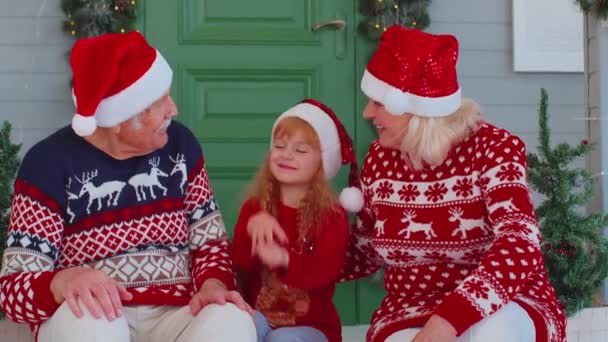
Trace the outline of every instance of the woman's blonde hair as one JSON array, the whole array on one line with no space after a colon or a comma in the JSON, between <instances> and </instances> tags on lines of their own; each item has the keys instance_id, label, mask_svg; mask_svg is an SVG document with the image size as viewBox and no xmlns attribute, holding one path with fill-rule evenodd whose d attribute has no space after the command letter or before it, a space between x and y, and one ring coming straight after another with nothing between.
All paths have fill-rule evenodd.
<instances>
[{"instance_id":1,"label":"woman's blonde hair","mask_svg":"<svg viewBox=\"0 0 608 342\"><path fill-rule=\"evenodd\" d=\"M298 209L298 228L300 240L313 241L317 234L319 227L323 224L322 219L328 211L335 210L338 202L337 196L329 183L325 178L323 170L321 166L311 181L308 191ZM258 200L264 210L276 217L276 210L280 201L280 185L278 180L271 174L268 155L253 180L249 188L248 197ZM274 130L273 139L291 137L297 132L301 132L305 141L321 153L321 147L319 139L313 128L305 120L295 117L287 117L278 122Z\"/></svg>"},{"instance_id":2,"label":"woman's blonde hair","mask_svg":"<svg viewBox=\"0 0 608 342\"><path fill-rule=\"evenodd\" d=\"M404 129L407 131L402 142L400 150L405 159L409 162L410 166L417 170L422 169L425 165L434 166L441 164L446 158L451 148L468 137L477 132L482 121L479 105L474 101L470 99L464 99L462 104L456 112L447 116L435 118L431 117L425 117L413 115Z\"/></svg>"}]
</instances>

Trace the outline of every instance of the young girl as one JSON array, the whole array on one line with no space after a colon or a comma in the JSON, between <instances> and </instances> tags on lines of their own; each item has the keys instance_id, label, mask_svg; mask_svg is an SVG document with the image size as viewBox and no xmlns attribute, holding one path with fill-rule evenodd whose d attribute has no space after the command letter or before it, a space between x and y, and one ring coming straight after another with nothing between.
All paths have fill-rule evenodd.
<instances>
[{"instance_id":1,"label":"young girl","mask_svg":"<svg viewBox=\"0 0 608 342\"><path fill-rule=\"evenodd\" d=\"M274 124L270 152L253 183L248 199L243 205L234 233L232 256L235 269L242 275L244 297L255 310L255 320L259 342L293 341L312 342L341 342L341 323L332 298L335 291L336 278L343 265L348 239L348 219L329 183L343 163L351 163L349 184L354 185L357 180L357 168L351 140L331 109L313 100L305 100L281 115ZM355 212L363 206L361 192L355 187L344 189L339 200L345 208Z\"/></svg>"}]
</instances>

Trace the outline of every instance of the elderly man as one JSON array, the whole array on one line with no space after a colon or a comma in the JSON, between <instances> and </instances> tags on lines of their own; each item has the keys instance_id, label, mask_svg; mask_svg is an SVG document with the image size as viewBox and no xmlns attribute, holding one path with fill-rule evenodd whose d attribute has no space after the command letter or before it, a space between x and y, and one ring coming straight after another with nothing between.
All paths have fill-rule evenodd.
<instances>
[{"instance_id":1,"label":"elderly man","mask_svg":"<svg viewBox=\"0 0 608 342\"><path fill-rule=\"evenodd\" d=\"M73 94L77 112L71 127L65 127L36 145L26 154L17 178L8 234L8 247L5 252L0 275L0 302L6 315L14 321L33 325L38 341L163 341L254 341L256 337L250 309L236 290L228 252L229 246L224 225L208 180L200 147L192 133L180 123L170 123L178 111L169 93L172 77L171 69L160 53L150 46L140 34L136 32L122 35L112 34L78 41L72 50Z\"/></svg>"}]
</instances>

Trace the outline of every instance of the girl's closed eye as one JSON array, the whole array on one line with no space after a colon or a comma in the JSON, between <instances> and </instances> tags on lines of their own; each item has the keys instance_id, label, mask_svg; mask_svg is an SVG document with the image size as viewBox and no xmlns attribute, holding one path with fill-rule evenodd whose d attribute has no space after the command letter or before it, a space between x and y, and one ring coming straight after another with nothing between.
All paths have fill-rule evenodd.
<instances>
[{"instance_id":1,"label":"girl's closed eye","mask_svg":"<svg viewBox=\"0 0 608 342\"><path fill-rule=\"evenodd\" d=\"M300 145L296 146L296 152L299 153L303 154L308 153L311 151L311 147L309 145L305 144L304 145Z\"/></svg>"},{"instance_id":2,"label":"girl's closed eye","mask_svg":"<svg viewBox=\"0 0 608 342\"><path fill-rule=\"evenodd\" d=\"M286 147L286 145L285 141L281 140L275 140L273 147L278 149L282 149Z\"/></svg>"}]
</instances>

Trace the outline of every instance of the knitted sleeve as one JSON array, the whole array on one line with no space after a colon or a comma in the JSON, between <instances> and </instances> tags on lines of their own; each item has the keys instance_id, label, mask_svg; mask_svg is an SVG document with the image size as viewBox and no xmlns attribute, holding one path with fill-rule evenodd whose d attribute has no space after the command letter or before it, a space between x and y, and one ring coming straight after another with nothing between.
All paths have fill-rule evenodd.
<instances>
[{"instance_id":1,"label":"knitted sleeve","mask_svg":"<svg viewBox=\"0 0 608 342\"><path fill-rule=\"evenodd\" d=\"M39 324L50 318L60 305L54 301L50 288L50 284L55 274L56 263L61 245L64 224L63 213L56 196L50 195L63 192L63 183L60 176L56 176L56 170L40 171L44 161L34 148L25 156L15 183L14 195L9 220L6 250L4 252L0 274L0 303L5 314L12 320L19 323ZM58 191L48 191L54 188Z\"/></svg>"},{"instance_id":2,"label":"knitted sleeve","mask_svg":"<svg viewBox=\"0 0 608 342\"><path fill-rule=\"evenodd\" d=\"M487 209L488 221L492 227L495 239L491 247L477 269L457 287L434 312L449 321L460 334L477 322L495 312L513 299L532 274L538 272L543 266L543 259L540 244L540 236L534 212L534 207L526 180L527 161L524 142L520 139L507 134L503 139L491 146L487 146L480 172L479 184Z\"/></svg>"},{"instance_id":3,"label":"knitted sleeve","mask_svg":"<svg viewBox=\"0 0 608 342\"><path fill-rule=\"evenodd\" d=\"M364 197L364 208L357 214L356 223L351 226L351 230L349 246L347 251L345 264L338 281L343 282L362 278L376 273L383 266L383 260L380 255L376 252L372 245L373 231L376 221L376 219L371 207L371 203L373 191L370 186L373 175L373 171L370 162L371 158L375 152L375 144L372 144L365 159L361 172L361 186Z\"/></svg>"},{"instance_id":4,"label":"knitted sleeve","mask_svg":"<svg viewBox=\"0 0 608 342\"><path fill-rule=\"evenodd\" d=\"M189 227L189 239L191 268L194 286L194 290L198 291L206 280L214 278L223 282L228 289L235 289L236 285L230 255L230 244L222 216L215 199L207 174L203 156L198 143L194 140L193 144L198 156L198 161L189 171L188 183L184 203L187 212Z\"/></svg>"},{"instance_id":5,"label":"knitted sleeve","mask_svg":"<svg viewBox=\"0 0 608 342\"><path fill-rule=\"evenodd\" d=\"M247 224L250 218L261 210L259 203L252 198L244 203L239 214L234 230L234 234L231 251L232 260L235 270L239 271L250 272L257 271L260 265L259 260L256 256L252 255L252 242L247 230Z\"/></svg>"}]
</instances>

